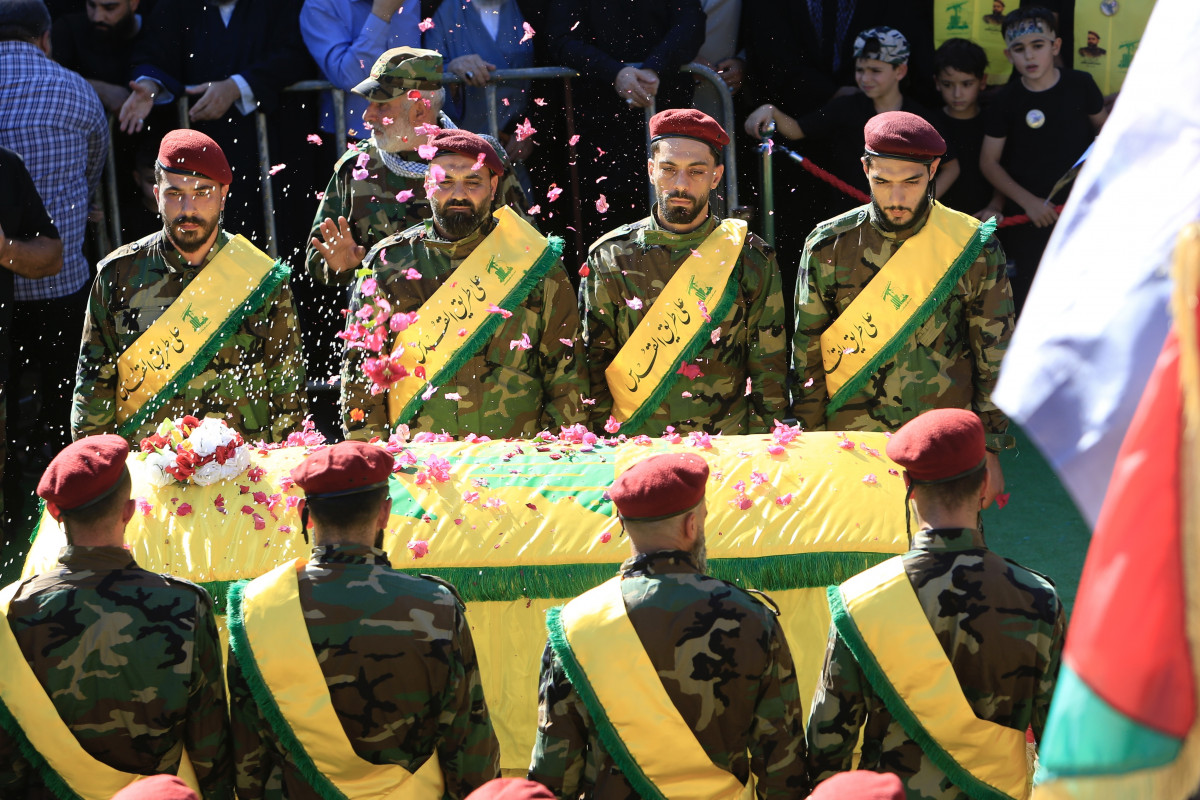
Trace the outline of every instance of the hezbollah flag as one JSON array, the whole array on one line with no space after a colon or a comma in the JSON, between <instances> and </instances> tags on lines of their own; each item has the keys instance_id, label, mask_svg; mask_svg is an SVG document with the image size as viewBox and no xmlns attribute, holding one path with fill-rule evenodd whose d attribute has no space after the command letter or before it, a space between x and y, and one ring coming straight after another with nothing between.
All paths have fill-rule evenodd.
<instances>
[{"instance_id":1,"label":"hezbollah flag","mask_svg":"<svg viewBox=\"0 0 1200 800\"><path fill-rule=\"evenodd\" d=\"M1186 800L1200 787L1200 725L1197 718L1200 675L1200 339L1197 334L1200 264L1200 225L1192 224L1181 235L1176 255L1175 319L1119 453L1084 568L1059 679L1040 751L1041 769L1034 798Z\"/></svg>"}]
</instances>

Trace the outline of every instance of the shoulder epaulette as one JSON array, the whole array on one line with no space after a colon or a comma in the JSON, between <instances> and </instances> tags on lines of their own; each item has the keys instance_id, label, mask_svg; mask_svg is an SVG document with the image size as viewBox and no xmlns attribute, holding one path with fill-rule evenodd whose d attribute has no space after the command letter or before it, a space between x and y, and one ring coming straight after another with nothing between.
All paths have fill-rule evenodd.
<instances>
[{"instance_id":1,"label":"shoulder epaulette","mask_svg":"<svg viewBox=\"0 0 1200 800\"><path fill-rule=\"evenodd\" d=\"M1048 583L1052 587L1056 586L1055 581L1047 575L1032 569L1010 558L1003 559L1010 564L1042 579Z\"/></svg>"},{"instance_id":2,"label":"shoulder epaulette","mask_svg":"<svg viewBox=\"0 0 1200 800\"><path fill-rule=\"evenodd\" d=\"M185 578L179 576L166 573L156 573L170 584L182 586L190 589L194 591L207 601L210 606L215 602L211 594L202 586Z\"/></svg>"},{"instance_id":3,"label":"shoulder epaulette","mask_svg":"<svg viewBox=\"0 0 1200 800\"><path fill-rule=\"evenodd\" d=\"M756 603L765 607L769 610L778 618L781 613L779 606L770 596L760 590L740 586L734 583L722 580L722 583L738 591L751 596Z\"/></svg>"},{"instance_id":4,"label":"shoulder epaulette","mask_svg":"<svg viewBox=\"0 0 1200 800\"><path fill-rule=\"evenodd\" d=\"M805 246L810 252L824 245L831 239L857 227L867 221L868 213L866 207L858 207L843 214L820 223L806 237Z\"/></svg>"},{"instance_id":5,"label":"shoulder epaulette","mask_svg":"<svg viewBox=\"0 0 1200 800\"><path fill-rule=\"evenodd\" d=\"M101 271L110 264L123 258L134 256L149 245L149 240L158 235L161 232L155 232L132 242L127 243L121 246L102 259L97 265L97 271Z\"/></svg>"},{"instance_id":6,"label":"shoulder epaulette","mask_svg":"<svg viewBox=\"0 0 1200 800\"><path fill-rule=\"evenodd\" d=\"M640 220L635 222L625 224L612 230L600 237L591 244L588 249L589 254L599 246L613 239L628 235L635 231L644 221Z\"/></svg>"},{"instance_id":7,"label":"shoulder epaulette","mask_svg":"<svg viewBox=\"0 0 1200 800\"><path fill-rule=\"evenodd\" d=\"M420 573L418 577L431 581L440 585L447 589L455 598L459 605L465 608L465 604L454 585L448 581L431 574Z\"/></svg>"}]
</instances>

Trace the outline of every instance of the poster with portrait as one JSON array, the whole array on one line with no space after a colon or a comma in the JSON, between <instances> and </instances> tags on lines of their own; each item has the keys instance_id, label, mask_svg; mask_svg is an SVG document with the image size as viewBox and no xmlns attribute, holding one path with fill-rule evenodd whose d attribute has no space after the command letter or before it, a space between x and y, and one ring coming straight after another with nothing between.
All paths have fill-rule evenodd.
<instances>
[{"instance_id":1,"label":"poster with portrait","mask_svg":"<svg viewBox=\"0 0 1200 800\"><path fill-rule=\"evenodd\" d=\"M983 48L988 58L987 78L990 85L1000 85L1007 81L1011 72L1011 65L1004 53L1005 46L1001 32L1001 25L1004 15L1019 6L1019 0L937 0L935 4L934 27L934 46L939 47L950 38L962 38L974 42Z\"/></svg>"},{"instance_id":2,"label":"poster with portrait","mask_svg":"<svg viewBox=\"0 0 1200 800\"><path fill-rule=\"evenodd\" d=\"M1136 51L1154 5L1154 0L1077 0L1075 7L1075 41L1076 51L1073 55L1075 68L1090 73L1103 93L1108 95L1119 91Z\"/></svg>"}]
</instances>

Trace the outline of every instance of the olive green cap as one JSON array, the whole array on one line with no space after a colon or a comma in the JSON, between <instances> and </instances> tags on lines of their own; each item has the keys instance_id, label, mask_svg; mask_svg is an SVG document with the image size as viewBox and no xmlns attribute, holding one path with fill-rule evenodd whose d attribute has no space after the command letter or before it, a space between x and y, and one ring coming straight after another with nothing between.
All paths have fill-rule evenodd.
<instances>
[{"instance_id":1,"label":"olive green cap","mask_svg":"<svg viewBox=\"0 0 1200 800\"><path fill-rule=\"evenodd\" d=\"M400 47L385 51L377 60L371 69L370 76L353 88L353 92L373 102L386 102L405 95L411 90L435 90L442 87L443 57L438 51L408 47Z\"/></svg>"}]
</instances>

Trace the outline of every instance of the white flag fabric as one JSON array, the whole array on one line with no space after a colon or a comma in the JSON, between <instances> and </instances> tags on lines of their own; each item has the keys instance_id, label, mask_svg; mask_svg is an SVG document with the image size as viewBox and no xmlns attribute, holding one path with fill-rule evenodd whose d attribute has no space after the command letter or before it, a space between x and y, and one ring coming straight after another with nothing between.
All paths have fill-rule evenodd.
<instances>
[{"instance_id":1,"label":"white flag fabric","mask_svg":"<svg viewBox=\"0 0 1200 800\"><path fill-rule=\"evenodd\" d=\"M994 401L1029 434L1063 481L1089 525L1094 527L1118 451L1168 329L1169 265L1175 239L1184 224L1200 219L1200 78L1188 67L1200 42L1200 3L1195 0L1158 0L1113 112L1094 145L1046 251L1004 360Z\"/></svg>"}]
</instances>

